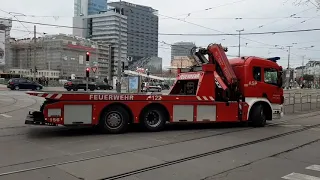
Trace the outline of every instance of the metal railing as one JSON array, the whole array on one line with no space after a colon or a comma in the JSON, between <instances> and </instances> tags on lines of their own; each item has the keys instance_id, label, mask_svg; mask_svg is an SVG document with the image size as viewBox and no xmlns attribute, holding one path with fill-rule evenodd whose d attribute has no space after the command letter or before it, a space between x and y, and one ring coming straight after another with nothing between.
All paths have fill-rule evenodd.
<instances>
[{"instance_id":1,"label":"metal railing","mask_svg":"<svg viewBox=\"0 0 320 180\"><path fill-rule=\"evenodd\" d=\"M312 92L308 93L302 92L291 92L289 93L285 93L284 95L285 99L284 106L284 113L287 114L297 113L299 112L315 110L319 109L320 111L320 93L318 92Z\"/></svg>"}]
</instances>

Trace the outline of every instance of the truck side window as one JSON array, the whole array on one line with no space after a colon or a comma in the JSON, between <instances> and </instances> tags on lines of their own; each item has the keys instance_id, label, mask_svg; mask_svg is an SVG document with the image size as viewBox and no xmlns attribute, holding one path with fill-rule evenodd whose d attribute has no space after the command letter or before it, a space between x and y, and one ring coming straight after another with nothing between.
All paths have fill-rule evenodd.
<instances>
[{"instance_id":1,"label":"truck side window","mask_svg":"<svg viewBox=\"0 0 320 180\"><path fill-rule=\"evenodd\" d=\"M264 71L264 82L270 84L277 85L278 75L278 73L276 69L270 68L265 68Z\"/></svg>"},{"instance_id":2,"label":"truck side window","mask_svg":"<svg viewBox=\"0 0 320 180\"><path fill-rule=\"evenodd\" d=\"M259 67L253 67L253 76L256 81L261 81L261 68Z\"/></svg>"}]
</instances>

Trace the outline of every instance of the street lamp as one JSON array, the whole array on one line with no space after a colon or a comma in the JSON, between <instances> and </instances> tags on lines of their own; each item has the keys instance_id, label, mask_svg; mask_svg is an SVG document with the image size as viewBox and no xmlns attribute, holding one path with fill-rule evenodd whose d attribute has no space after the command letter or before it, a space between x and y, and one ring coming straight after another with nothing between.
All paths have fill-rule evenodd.
<instances>
[{"instance_id":1,"label":"street lamp","mask_svg":"<svg viewBox=\"0 0 320 180\"><path fill-rule=\"evenodd\" d=\"M237 30L235 31L239 32L239 44L238 57L240 57L240 36L242 31L244 31L244 29L240 29L242 30Z\"/></svg>"}]
</instances>

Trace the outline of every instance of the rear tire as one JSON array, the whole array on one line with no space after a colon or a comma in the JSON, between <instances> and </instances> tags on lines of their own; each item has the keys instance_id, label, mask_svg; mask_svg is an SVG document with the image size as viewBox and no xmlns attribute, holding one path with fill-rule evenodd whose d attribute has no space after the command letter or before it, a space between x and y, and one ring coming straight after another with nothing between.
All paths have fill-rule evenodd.
<instances>
[{"instance_id":1,"label":"rear tire","mask_svg":"<svg viewBox=\"0 0 320 180\"><path fill-rule=\"evenodd\" d=\"M141 120L140 120L143 126L144 126L146 130L154 132L156 131L160 131L165 127L166 119L166 114L163 109L162 109L158 107L147 107L147 109L143 110L141 117Z\"/></svg>"},{"instance_id":2,"label":"rear tire","mask_svg":"<svg viewBox=\"0 0 320 180\"><path fill-rule=\"evenodd\" d=\"M266 117L264 109L262 104L257 104L259 105L255 105L251 108L253 108L250 113L249 121L252 126L255 127L264 127L266 124Z\"/></svg>"},{"instance_id":3,"label":"rear tire","mask_svg":"<svg viewBox=\"0 0 320 180\"><path fill-rule=\"evenodd\" d=\"M100 118L99 124L99 128L102 133L106 133L117 134L123 133L127 130L129 121L129 112L120 106L111 106L111 107L106 109L102 114Z\"/></svg>"},{"instance_id":4,"label":"rear tire","mask_svg":"<svg viewBox=\"0 0 320 180\"><path fill-rule=\"evenodd\" d=\"M19 86L15 86L14 89L15 90L19 90Z\"/></svg>"}]
</instances>

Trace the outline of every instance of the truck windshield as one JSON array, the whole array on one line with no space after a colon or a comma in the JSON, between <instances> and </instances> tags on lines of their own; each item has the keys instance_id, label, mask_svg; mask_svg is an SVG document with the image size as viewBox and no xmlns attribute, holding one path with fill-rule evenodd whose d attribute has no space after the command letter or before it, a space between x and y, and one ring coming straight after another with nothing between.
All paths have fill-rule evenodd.
<instances>
[{"instance_id":1,"label":"truck windshield","mask_svg":"<svg viewBox=\"0 0 320 180\"><path fill-rule=\"evenodd\" d=\"M264 82L269 84L276 85L278 84L278 71L276 69L272 68L265 68L264 71Z\"/></svg>"}]
</instances>

